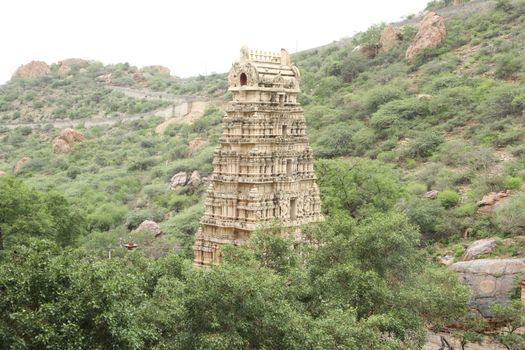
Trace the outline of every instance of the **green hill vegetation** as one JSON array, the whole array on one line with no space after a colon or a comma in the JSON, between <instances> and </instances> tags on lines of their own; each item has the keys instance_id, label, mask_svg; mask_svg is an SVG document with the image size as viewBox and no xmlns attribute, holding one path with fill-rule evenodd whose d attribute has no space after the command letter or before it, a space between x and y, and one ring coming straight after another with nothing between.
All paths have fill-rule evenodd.
<instances>
[{"instance_id":1,"label":"green hill vegetation","mask_svg":"<svg viewBox=\"0 0 525 350\"><path fill-rule=\"evenodd\" d=\"M424 51L412 65L405 61L405 52L418 31L412 18L396 26L402 37L397 48L367 56L355 47L377 48L384 25L377 25L352 38L293 55L302 75L300 102L305 111L326 222L304 228L304 241L297 242L261 231L243 248L227 248L222 266L203 271L191 267L191 245L202 214L202 199L207 185L168 187L174 173L198 171L202 177L211 174L213 154L221 131L222 111L211 106L193 123L173 123L161 134L155 129L165 119L157 113L169 106L169 102L128 96L120 88L174 95L196 95L227 99L227 79L223 73L183 80L153 69L141 70L128 64L107 65L91 61L86 68L74 67L66 78L52 65L50 74L36 79L15 78L0 88L0 170L8 174L0 179L0 348L13 349L110 349L402 349L422 346L427 328L438 330L460 320L468 327L457 335L467 342L476 341L486 325L467 312L468 290L459 284L454 274L436 262L449 252L458 260L469 241L495 236L498 245L491 257L525 257L525 144L525 15L525 1L472 1L485 4L481 11L450 11L450 1L432 1L427 8L445 12L447 37L438 47ZM87 139L75 145L71 154L53 154L52 142L61 132L53 123L66 120ZM487 193L506 190L512 194L506 205L497 207L489 214L479 214L477 204ZM523 323L524 308L518 303L494 312L507 322ZM150 233L133 231L146 219L158 222L164 234L155 240ZM86 118L138 117L111 125L86 126ZM504 333L492 335L509 348L524 341L519 335ZM140 245L132 254L121 245L130 240ZM196 138L208 141L202 148L190 146ZM31 159L15 172L15 164L25 156Z\"/></svg>"}]
</instances>

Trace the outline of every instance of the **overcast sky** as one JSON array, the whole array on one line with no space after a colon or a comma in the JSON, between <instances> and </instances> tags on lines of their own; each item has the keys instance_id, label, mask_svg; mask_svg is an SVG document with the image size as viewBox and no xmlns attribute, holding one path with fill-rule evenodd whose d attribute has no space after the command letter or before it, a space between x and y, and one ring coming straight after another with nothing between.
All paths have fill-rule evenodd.
<instances>
[{"instance_id":1,"label":"overcast sky","mask_svg":"<svg viewBox=\"0 0 525 350\"><path fill-rule=\"evenodd\" d=\"M125 62L138 66L158 64L169 67L173 75L184 77L215 72L225 72L238 57L240 47L245 43L249 48L267 51L277 51L282 47L294 52L326 44L364 30L373 24L396 21L402 17L423 10L428 0L369 0L361 1L311 0L297 1L287 0L233 1L193 0L184 1L136 0L0 0L0 83L7 81L19 65L34 60L43 60L49 64L65 58L81 58L101 61L106 64Z\"/></svg>"}]
</instances>

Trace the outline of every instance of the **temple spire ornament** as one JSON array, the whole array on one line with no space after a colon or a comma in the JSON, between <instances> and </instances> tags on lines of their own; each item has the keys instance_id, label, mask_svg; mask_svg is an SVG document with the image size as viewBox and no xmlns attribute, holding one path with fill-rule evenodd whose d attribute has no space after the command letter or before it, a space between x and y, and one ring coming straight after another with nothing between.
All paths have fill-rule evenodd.
<instances>
[{"instance_id":1,"label":"temple spire ornament","mask_svg":"<svg viewBox=\"0 0 525 350\"><path fill-rule=\"evenodd\" d=\"M300 73L297 67L293 64L287 51L283 49L278 53L251 51L245 45L241 49L240 61L233 64L228 76L229 88L234 97L227 107L219 146L215 153L213 163L214 169L205 201L205 210L194 244L194 263L199 266L218 264L221 258L221 246L228 243L242 244L257 228L277 220L287 229L296 229L301 225L322 221L319 192L313 168L313 152L308 143L304 114L298 102Z\"/></svg>"}]
</instances>

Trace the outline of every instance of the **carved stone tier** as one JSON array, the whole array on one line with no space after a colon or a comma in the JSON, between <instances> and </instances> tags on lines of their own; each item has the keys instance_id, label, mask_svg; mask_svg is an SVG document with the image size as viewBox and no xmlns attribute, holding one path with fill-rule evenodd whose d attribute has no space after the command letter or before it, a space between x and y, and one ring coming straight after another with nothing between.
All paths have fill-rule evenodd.
<instances>
[{"instance_id":1,"label":"carved stone tier","mask_svg":"<svg viewBox=\"0 0 525 350\"><path fill-rule=\"evenodd\" d=\"M298 68L292 63L285 49L278 54L249 50L243 46L240 62L235 63L229 73L229 83L233 98L226 109L222 134L219 140L220 145L214 155L213 165L214 169L205 202L205 212L194 243L195 264L201 266L220 263L221 246L227 243L241 244L259 227L277 220L281 221L284 227L295 228L301 225L321 221L320 198L313 167L313 152L308 143L303 109L297 103L300 75Z\"/></svg>"}]
</instances>

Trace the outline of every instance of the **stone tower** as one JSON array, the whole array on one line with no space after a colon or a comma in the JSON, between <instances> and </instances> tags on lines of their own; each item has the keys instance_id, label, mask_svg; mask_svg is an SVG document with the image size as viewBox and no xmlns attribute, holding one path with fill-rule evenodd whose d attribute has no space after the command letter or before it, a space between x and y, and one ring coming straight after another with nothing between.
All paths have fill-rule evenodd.
<instances>
[{"instance_id":1,"label":"stone tower","mask_svg":"<svg viewBox=\"0 0 525 350\"><path fill-rule=\"evenodd\" d=\"M279 219L285 227L297 227L304 224L322 221L319 192L313 168L313 152L308 142L303 111L297 102L300 74L298 68L291 63L289 53L283 49L278 53L251 51L242 47L240 61L233 64L229 74L229 90L233 95L233 101L227 106L220 143L213 160L214 169L205 202L205 211L194 245L195 265L219 264L221 255L221 246L227 243L240 244L259 226Z\"/></svg>"}]
</instances>

